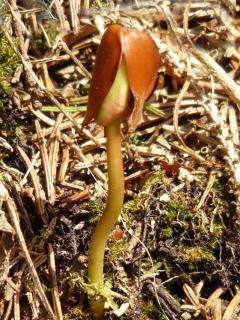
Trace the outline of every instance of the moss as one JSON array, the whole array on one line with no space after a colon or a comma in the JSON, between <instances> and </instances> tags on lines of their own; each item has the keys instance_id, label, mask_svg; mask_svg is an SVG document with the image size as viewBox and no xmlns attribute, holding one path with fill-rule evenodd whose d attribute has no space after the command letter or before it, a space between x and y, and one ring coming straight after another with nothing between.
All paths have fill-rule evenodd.
<instances>
[{"instance_id":1,"label":"moss","mask_svg":"<svg viewBox=\"0 0 240 320\"><path fill-rule=\"evenodd\" d=\"M66 320L92 320L92 317L86 315L86 313L84 313L81 309L81 308L76 307L72 309L65 314L63 315L63 319Z\"/></svg>"},{"instance_id":2,"label":"moss","mask_svg":"<svg viewBox=\"0 0 240 320\"><path fill-rule=\"evenodd\" d=\"M155 173L148 178L143 187L143 190L145 190L149 189L158 183L161 182L162 179L165 174L165 172L164 171L160 171Z\"/></svg>"},{"instance_id":3,"label":"moss","mask_svg":"<svg viewBox=\"0 0 240 320\"><path fill-rule=\"evenodd\" d=\"M83 206L82 208L87 211L91 213L93 213L88 215L88 222L91 224L96 224L96 222L98 222L101 217L103 208L102 209L102 204L99 200L95 199L84 202Z\"/></svg>"},{"instance_id":4,"label":"moss","mask_svg":"<svg viewBox=\"0 0 240 320\"><path fill-rule=\"evenodd\" d=\"M146 209L146 207L148 200L149 196L147 195L141 194L143 195L140 195L133 200L131 200L125 203L123 207L122 214L122 216L126 222L131 220L131 214L135 213L137 211L142 211Z\"/></svg>"},{"instance_id":5,"label":"moss","mask_svg":"<svg viewBox=\"0 0 240 320\"><path fill-rule=\"evenodd\" d=\"M159 316L159 320L167 320L170 319L166 316L167 315L163 313Z\"/></svg>"},{"instance_id":6,"label":"moss","mask_svg":"<svg viewBox=\"0 0 240 320\"><path fill-rule=\"evenodd\" d=\"M162 264L163 264L164 269L167 276L167 278L171 278L171 277L173 273L173 265L171 259L169 262L167 259L163 258Z\"/></svg>"},{"instance_id":7,"label":"moss","mask_svg":"<svg viewBox=\"0 0 240 320\"><path fill-rule=\"evenodd\" d=\"M208 251L202 247L198 246L189 248L180 247L178 251L180 258L181 256L184 260L184 261L192 263L207 262L212 262L216 260L216 258Z\"/></svg>"},{"instance_id":8,"label":"moss","mask_svg":"<svg viewBox=\"0 0 240 320\"><path fill-rule=\"evenodd\" d=\"M152 302L154 301L149 300L147 301L142 301L142 310L140 314L140 320L149 320L156 319L156 305Z\"/></svg>"},{"instance_id":9,"label":"moss","mask_svg":"<svg viewBox=\"0 0 240 320\"><path fill-rule=\"evenodd\" d=\"M10 89L10 85L6 80L2 80L1 85L0 83L1 89L3 92L4 93L8 93Z\"/></svg>"},{"instance_id":10,"label":"moss","mask_svg":"<svg viewBox=\"0 0 240 320\"><path fill-rule=\"evenodd\" d=\"M101 210L101 208L100 204L98 200L89 200L87 203L88 208L91 210L97 211Z\"/></svg>"},{"instance_id":11,"label":"moss","mask_svg":"<svg viewBox=\"0 0 240 320\"><path fill-rule=\"evenodd\" d=\"M9 78L13 73L19 64L19 60L17 55L14 51L9 44L9 43L5 37L1 32L0 35L0 93L2 96L7 93L9 92L10 86L9 82ZM17 41L16 38L13 38L13 42L17 45Z\"/></svg>"},{"instance_id":12,"label":"moss","mask_svg":"<svg viewBox=\"0 0 240 320\"><path fill-rule=\"evenodd\" d=\"M181 221L181 227L183 230L188 228L192 218L193 218L193 214L190 207L188 205L185 201L185 199L179 198L180 199L175 199L168 202L164 203L161 204L161 218L160 238L163 239L169 239L173 237L175 228L179 227L179 221Z\"/></svg>"},{"instance_id":13,"label":"moss","mask_svg":"<svg viewBox=\"0 0 240 320\"><path fill-rule=\"evenodd\" d=\"M129 137L128 142L129 144L133 144L137 146L143 145L144 143L144 139L140 137L139 133L137 132L138 133L134 133Z\"/></svg>"},{"instance_id":14,"label":"moss","mask_svg":"<svg viewBox=\"0 0 240 320\"><path fill-rule=\"evenodd\" d=\"M181 199L181 196L179 199L175 199L171 201L168 202L164 205L165 209L163 212L163 216L162 218L164 223L168 224L172 222L177 216L179 220L184 221L190 221L190 220L193 216L193 215L190 208L186 202L185 203L185 199Z\"/></svg>"},{"instance_id":15,"label":"moss","mask_svg":"<svg viewBox=\"0 0 240 320\"><path fill-rule=\"evenodd\" d=\"M127 228L130 228L131 227L132 219L129 213L129 210L127 209L128 207L128 201L126 204L126 208L124 204L124 206L121 214L121 218L122 218Z\"/></svg>"},{"instance_id":16,"label":"moss","mask_svg":"<svg viewBox=\"0 0 240 320\"><path fill-rule=\"evenodd\" d=\"M128 245L124 239L120 240L117 241L115 240L111 240L108 242L109 252L110 256L109 257L110 261L113 262L124 256L128 251Z\"/></svg>"},{"instance_id":17,"label":"moss","mask_svg":"<svg viewBox=\"0 0 240 320\"><path fill-rule=\"evenodd\" d=\"M13 74L14 70L16 70L17 66L19 65L19 61L18 57L3 34L0 31L0 109L3 109L4 105L8 105L8 101L7 97L10 90L11 89L10 78ZM16 38L12 37L14 43L17 44L17 42Z\"/></svg>"},{"instance_id":18,"label":"moss","mask_svg":"<svg viewBox=\"0 0 240 320\"><path fill-rule=\"evenodd\" d=\"M163 228L160 230L160 234L161 238L166 239L171 238L173 234L173 231L171 226L165 228Z\"/></svg>"},{"instance_id":19,"label":"moss","mask_svg":"<svg viewBox=\"0 0 240 320\"><path fill-rule=\"evenodd\" d=\"M142 271L144 275L149 274L155 273L156 272L161 268L162 264L162 262L156 262L151 259L149 257L141 261L141 271Z\"/></svg>"},{"instance_id":20,"label":"moss","mask_svg":"<svg viewBox=\"0 0 240 320\"><path fill-rule=\"evenodd\" d=\"M2 161L8 156L8 152L4 151L0 153L0 161ZM1 105L1 100L0 103Z\"/></svg>"},{"instance_id":21,"label":"moss","mask_svg":"<svg viewBox=\"0 0 240 320\"><path fill-rule=\"evenodd\" d=\"M145 209L146 205L146 201L148 200L148 196L144 196L144 195L142 196L138 196L136 199L132 200L129 201L125 203L123 208L124 212L128 212L130 213L134 212L138 210L142 210Z\"/></svg>"},{"instance_id":22,"label":"moss","mask_svg":"<svg viewBox=\"0 0 240 320\"><path fill-rule=\"evenodd\" d=\"M215 220L217 219L215 218L213 218L211 222L210 229L211 230L209 230L212 235L213 240L215 239L214 243L215 243L217 239L216 240L216 236L217 238L221 237L221 236L227 229L225 225L221 215L218 217L220 218L220 222Z\"/></svg>"},{"instance_id":23,"label":"moss","mask_svg":"<svg viewBox=\"0 0 240 320\"><path fill-rule=\"evenodd\" d=\"M144 213L151 197L151 195L150 191L153 186L161 182L162 179L164 175L164 171L160 171L155 173L149 177L146 181L143 186L143 192L140 192L138 196L136 198L125 203L123 207L122 217L123 217L125 222L131 222L132 219L131 219L130 215L138 211L140 211Z\"/></svg>"},{"instance_id":24,"label":"moss","mask_svg":"<svg viewBox=\"0 0 240 320\"><path fill-rule=\"evenodd\" d=\"M200 210L196 211L194 209L198 203L206 187L207 179L201 179L192 183L190 189L180 189L180 191L172 191L179 183L177 177L167 177L165 173L161 171L156 173L147 180L144 186L144 190L140 193L138 197L126 205L129 214L138 220L144 218L146 223L150 226L153 218L155 222L153 226L156 233L155 239L148 233L145 242L148 247L155 248L151 253L154 259L155 254L162 256L158 260L161 264L161 269L165 269L165 277L168 279L179 273L179 268L189 272L201 270L210 273L212 272L217 260L219 250L219 246L226 234L228 228L225 226L226 214L229 209L229 204L219 181L209 193L208 197ZM158 199L165 193L168 194L170 201L162 201Z\"/></svg>"},{"instance_id":25,"label":"moss","mask_svg":"<svg viewBox=\"0 0 240 320\"><path fill-rule=\"evenodd\" d=\"M149 201L149 195L145 193L140 193L136 198L125 203L122 210L121 216L126 225L127 228L130 228L133 220L134 219L134 215L137 211L138 212L144 213L145 210Z\"/></svg>"}]
</instances>

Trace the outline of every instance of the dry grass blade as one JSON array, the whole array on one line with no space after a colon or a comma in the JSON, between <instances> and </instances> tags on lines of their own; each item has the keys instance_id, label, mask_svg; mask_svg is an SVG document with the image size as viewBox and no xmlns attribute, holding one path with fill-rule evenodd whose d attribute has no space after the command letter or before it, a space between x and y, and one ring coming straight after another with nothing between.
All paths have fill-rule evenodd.
<instances>
[{"instance_id":1,"label":"dry grass blade","mask_svg":"<svg viewBox=\"0 0 240 320\"><path fill-rule=\"evenodd\" d=\"M54 189L52 181L52 175L51 175L49 159L46 145L45 141L40 124L38 120L35 120L35 124L37 135L38 135L39 143L41 157L45 175L44 173L44 175L46 184L47 197L51 204L52 203L53 205L54 197Z\"/></svg>"},{"instance_id":2,"label":"dry grass blade","mask_svg":"<svg viewBox=\"0 0 240 320\"><path fill-rule=\"evenodd\" d=\"M92 229L103 209L107 178L106 140L103 129L92 123L87 127L81 126L87 107L92 71L96 62L96 53L105 29L111 24L118 24L147 32L156 41L162 61L154 91L144 106L144 116L135 134L126 137L122 146L125 174L124 184L125 202L121 217L108 243L108 264L106 268L112 281L112 293L116 310L106 309L105 319L164 318L179 320L231 320L240 318L239 291L228 298L239 286L240 246L237 231L240 225L240 67L240 44L239 5L232 0L183 1L167 0L140 1L134 0L51 0L0 0L0 42L0 108L0 161L0 320L23 320L90 318L89 307L79 286L86 278L88 243ZM2 53L6 46L17 65L2 79ZM1 187L1 170L3 177L13 177L4 184L8 191L7 197ZM179 288L185 281L184 290L186 294L184 299ZM128 125L123 124L121 129L124 137ZM233 213L235 208L239 209L239 220ZM81 269L75 280L75 270L79 265ZM9 87L5 95L3 91L5 82Z\"/></svg>"},{"instance_id":3,"label":"dry grass blade","mask_svg":"<svg viewBox=\"0 0 240 320\"><path fill-rule=\"evenodd\" d=\"M161 149L162 148L157 148L153 146L146 147L142 146L133 146L131 149L137 154L145 157L152 156L164 156L166 154L165 150Z\"/></svg>"},{"instance_id":4,"label":"dry grass blade","mask_svg":"<svg viewBox=\"0 0 240 320\"><path fill-rule=\"evenodd\" d=\"M36 208L40 216L45 224L49 223L48 222L48 221L45 209L43 197L43 190L41 190L41 186L36 172L30 160L27 155L23 150L22 148L18 146L17 149L24 163L26 168L29 169L30 167L30 169L29 173L32 184L34 188L34 192L36 205Z\"/></svg>"},{"instance_id":5,"label":"dry grass blade","mask_svg":"<svg viewBox=\"0 0 240 320\"><path fill-rule=\"evenodd\" d=\"M19 320L21 320L20 315L20 296L19 292L16 292L13 299L14 316L14 319Z\"/></svg>"},{"instance_id":6,"label":"dry grass blade","mask_svg":"<svg viewBox=\"0 0 240 320\"><path fill-rule=\"evenodd\" d=\"M38 110L34 111L31 110L32 108L30 110L41 120L45 123L51 126L51 128L46 128L43 133L45 137L51 135L53 131L53 129L52 127L54 127L56 123L55 121L46 116ZM70 121L64 121L64 122L60 124L59 130L62 131L68 129L72 127L72 122ZM81 124L83 120L81 116L76 116L75 119L77 121ZM37 140L37 135L35 134L33 134L33 138L32 136L33 141ZM95 138L96 142L92 142L99 147L99 143ZM37 114L37 111L39 111L39 114ZM41 113L41 117L39 116ZM44 120L43 118L42 116L44 116ZM94 139L90 139L91 141ZM86 133L85 135L87 136Z\"/></svg>"},{"instance_id":7,"label":"dry grass blade","mask_svg":"<svg viewBox=\"0 0 240 320\"><path fill-rule=\"evenodd\" d=\"M207 111L211 117L213 121L217 126L219 132L218 137L222 144L227 155L227 160L231 169L233 173L233 175L237 185L239 185L240 183L240 159L238 153L230 136L229 128L228 127L223 121L219 112L217 105L212 101L207 104L205 104L205 107Z\"/></svg>"},{"instance_id":8,"label":"dry grass blade","mask_svg":"<svg viewBox=\"0 0 240 320\"><path fill-rule=\"evenodd\" d=\"M26 70L31 76L33 81L38 85L40 89L44 91L49 98L59 109L74 125L77 129L79 131L85 133L86 131L87 130L82 130L81 126L79 124L69 113L65 111L65 106L59 102L49 90L48 91L42 82L41 82L33 71L31 67L24 58L14 44L9 33L6 29L4 29L4 33L9 42L9 43L20 59L26 69ZM93 137L90 135L88 135L88 137ZM95 142L95 139L92 140Z\"/></svg>"},{"instance_id":9,"label":"dry grass blade","mask_svg":"<svg viewBox=\"0 0 240 320\"><path fill-rule=\"evenodd\" d=\"M63 320L60 298L59 297L59 293L57 284L56 269L55 261L54 252L53 248L51 244L48 245L49 264L49 272L51 276L52 284L52 294L54 309L56 316L56 320Z\"/></svg>"},{"instance_id":10,"label":"dry grass blade","mask_svg":"<svg viewBox=\"0 0 240 320\"><path fill-rule=\"evenodd\" d=\"M11 189L14 194L15 200L16 198L16 202L22 214L24 220L29 231L33 236L34 234L34 232L31 225L28 213L24 206L23 202L18 189L17 190L17 185L12 181L14 180L10 180L9 183L11 187Z\"/></svg>"},{"instance_id":11,"label":"dry grass blade","mask_svg":"<svg viewBox=\"0 0 240 320\"><path fill-rule=\"evenodd\" d=\"M72 26L73 32L77 32L77 31L79 28L80 21L78 17L79 12L80 14L81 5L81 1L79 0L71 0L69 1L70 5L70 9L71 15Z\"/></svg>"},{"instance_id":12,"label":"dry grass blade","mask_svg":"<svg viewBox=\"0 0 240 320\"><path fill-rule=\"evenodd\" d=\"M68 48L67 44L63 41L62 40L59 44L59 46L61 46L63 50L67 53L76 64L79 68L80 69L79 72L84 76L85 76L89 78L91 78L91 74L88 71L83 65L76 57L72 51Z\"/></svg>"},{"instance_id":13,"label":"dry grass blade","mask_svg":"<svg viewBox=\"0 0 240 320\"><path fill-rule=\"evenodd\" d=\"M222 86L225 92L229 97L233 101L237 104L240 109L240 86L236 84L236 83L224 70L209 54L200 51L193 47L189 48L193 54L194 55L198 58L218 81Z\"/></svg>"},{"instance_id":14,"label":"dry grass blade","mask_svg":"<svg viewBox=\"0 0 240 320\"><path fill-rule=\"evenodd\" d=\"M231 320L234 312L236 308L237 308L240 303L240 289L230 302L225 311L223 315L223 316L222 320Z\"/></svg>"},{"instance_id":15,"label":"dry grass blade","mask_svg":"<svg viewBox=\"0 0 240 320\"><path fill-rule=\"evenodd\" d=\"M212 294L211 294L207 300L206 305L205 304L206 309L211 308L214 304L216 299L217 299L223 294L224 290L221 288L216 289Z\"/></svg>"},{"instance_id":16,"label":"dry grass blade","mask_svg":"<svg viewBox=\"0 0 240 320\"><path fill-rule=\"evenodd\" d=\"M70 26L65 16L64 11L62 6L63 2L58 0L53 0L52 5L55 5L56 10L58 17L60 21L60 25L62 30L70 30Z\"/></svg>"},{"instance_id":17,"label":"dry grass blade","mask_svg":"<svg viewBox=\"0 0 240 320\"><path fill-rule=\"evenodd\" d=\"M194 287L194 291L199 299L201 292L201 291L203 288L204 284L204 280L200 280Z\"/></svg>"},{"instance_id":18,"label":"dry grass blade","mask_svg":"<svg viewBox=\"0 0 240 320\"><path fill-rule=\"evenodd\" d=\"M198 206L195 206L194 210L198 210L203 206L204 202L206 199L214 183L216 176L216 174L212 171L211 171L209 176L208 183L204 192L202 195L202 196L198 204L196 205Z\"/></svg>"},{"instance_id":19,"label":"dry grass blade","mask_svg":"<svg viewBox=\"0 0 240 320\"><path fill-rule=\"evenodd\" d=\"M230 130L234 144L239 145L240 141L239 142L239 137L238 122L237 115L236 111L234 107L230 105L229 108L229 124Z\"/></svg>"},{"instance_id":20,"label":"dry grass blade","mask_svg":"<svg viewBox=\"0 0 240 320\"><path fill-rule=\"evenodd\" d=\"M31 274L36 287L38 291L39 296L45 309L47 312L50 319L55 319L55 316L49 303L43 289L39 278L33 262L30 255L23 235L20 227L19 220L16 213L14 202L7 192L7 200L6 198L5 203L9 215L16 233L19 243L20 246L26 259ZM14 318L16 319L20 319L20 315Z\"/></svg>"},{"instance_id":21,"label":"dry grass blade","mask_svg":"<svg viewBox=\"0 0 240 320\"><path fill-rule=\"evenodd\" d=\"M0 232L4 232L13 234L14 235L15 233L14 229L12 227L9 222L8 222L4 211L0 210ZM1 278L2 277L3 277L1 274L0 280Z\"/></svg>"},{"instance_id":22,"label":"dry grass blade","mask_svg":"<svg viewBox=\"0 0 240 320\"><path fill-rule=\"evenodd\" d=\"M190 148L189 148L186 146L184 146L180 144L176 141L174 142L172 142L171 145L175 148L184 153L187 153L188 154L194 159L205 164L207 164L205 159L200 155Z\"/></svg>"},{"instance_id":23,"label":"dry grass blade","mask_svg":"<svg viewBox=\"0 0 240 320\"><path fill-rule=\"evenodd\" d=\"M60 183L64 181L65 179L65 178L67 171L69 163L69 148L68 146L64 148L62 154L62 159L60 167L58 176L58 180Z\"/></svg>"},{"instance_id":24,"label":"dry grass blade","mask_svg":"<svg viewBox=\"0 0 240 320\"><path fill-rule=\"evenodd\" d=\"M71 139L65 134L63 134L62 137L66 144L69 145L70 148L74 150L79 157L81 161L86 162L90 161L87 158L81 151L77 145L73 143ZM92 170L94 174L102 183L105 183L107 181L106 177L99 168L92 167L94 168Z\"/></svg>"},{"instance_id":25,"label":"dry grass blade","mask_svg":"<svg viewBox=\"0 0 240 320\"><path fill-rule=\"evenodd\" d=\"M212 316L209 318L207 319L212 320L221 320L222 318L222 301L219 297L221 296L224 291L222 288L218 288L210 295L206 302L205 307L207 315L211 315Z\"/></svg>"},{"instance_id":26,"label":"dry grass blade","mask_svg":"<svg viewBox=\"0 0 240 320\"><path fill-rule=\"evenodd\" d=\"M180 108L182 100L184 99L185 94L186 94L188 89L190 85L190 81L188 80L186 80L180 93L176 101L175 106L173 113L173 124L177 135L182 144L186 147L187 147L181 136L180 131L179 133L178 119L179 121L178 116L179 108Z\"/></svg>"},{"instance_id":27,"label":"dry grass blade","mask_svg":"<svg viewBox=\"0 0 240 320\"><path fill-rule=\"evenodd\" d=\"M50 139L49 146L49 159L50 167L51 179L53 187L52 199L52 203L54 203L55 199L55 187L54 187L56 180L57 165L59 149L59 142L60 130L60 126L63 120L64 115L61 112L57 117L57 119L55 125L53 129L49 141Z\"/></svg>"},{"instance_id":28,"label":"dry grass blade","mask_svg":"<svg viewBox=\"0 0 240 320\"><path fill-rule=\"evenodd\" d=\"M37 320L39 317L39 308L38 301L36 301L35 293L34 295L30 292L29 292L25 295L27 295L28 302L31 308L32 314L32 320Z\"/></svg>"},{"instance_id":29,"label":"dry grass blade","mask_svg":"<svg viewBox=\"0 0 240 320\"><path fill-rule=\"evenodd\" d=\"M3 317L3 320L8 320L10 317L12 311L13 303L13 299L11 299L8 304L6 311Z\"/></svg>"},{"instance_id":30,"label":"dry grass blade","mask_svg":"<svg viewBox=\"0 0 240 320\"><path fill-rule=\"evenodd\" d=\"M93 136L91 134L86 128L83 128L82 131L85 135L87 137L92 141L99 147L100 145L99 141Z\"/></svg>"},{"instance_id":31,"label":"dry grass blade","mask_svg":"<svg viewBox=\"0 0 240 320\"><path fill-rule=\"evenodd\" d=\"M186 283L183 285L183 289L187 297L192 304L194 306L199 307L201 305L199 300L193 289L187 284Z\"/></svg>"},{"instance_id":32,"label":"dry grass blade","mask_svg":"<svg viewBox=\"0 0 240 320\"><path fill-rule=\"evenodd\" d=\"M39 110L35 110L32 106L33 105L28 105L28 107L31 112L35 117L39 119L44 123L50 126L54 126L55 125L55 121L50 118L44 114ZM34 136L34 140L37 140L37 134L35 138ZM50 132L53 129L49 129ZM45 131L44 134L46 135Z\"/></svg>"},{"instance_id":33,"label":"dry grass blade","mask_svg":"<svg viewBox=\"0 0 240 320\"><path fill-rule=\"evenodd\" d=\"M213 304L211 308L211 312L212 318L209 320L222 320L222 300L218 298L216 299L215 299Z\"/></svg>"},{"instance_id":34,"label":"dry grass blade","mask_svg":"<svg viewBox=\"0 0 240 320\"><path fill-rule=\"evenodd\" d=\"M48 35L44 27L41 22L40 20L38 23L41 30L43 34L49 48L52 48L52 45ZM51 82L52 84L52 81Z\"/></svg>"},{"instance_id":35,"label":"dry grass blade","mask_svg":"<svg viewBox=\"0 0 240 320\"><path fill-rule=\"evenodd\" d=\"M18 9L15 2L11 1L10 0L10 4L8 1L4 0L4 2L11 12L12 15L17 22L21 27L24 32L25 33L29 36L30 36L30 32L27 29L25 25L22 21L20 16L18 14Z\"/></svg>"},{"instance_id":36,"label":"dry grass blade","mask_svg":"<svg viewBox=\"0 0 240 320\"><path fill-rule=\"evenodd\" d=\"M45 64L44 62L41 66L41 70L42 80L44 81L46 89L49 90L53 90L51 91L55 90L55 87L53 82L49 75L49 71L48 70L46 62Z\"/></svg>"}]
</instances>

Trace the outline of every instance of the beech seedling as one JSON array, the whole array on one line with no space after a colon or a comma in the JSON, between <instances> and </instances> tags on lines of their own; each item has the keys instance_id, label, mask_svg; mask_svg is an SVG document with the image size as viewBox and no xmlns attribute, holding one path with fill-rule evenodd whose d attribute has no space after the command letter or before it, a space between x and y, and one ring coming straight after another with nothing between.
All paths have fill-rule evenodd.
<instances>
[{"instance_id":1,"label":"beech seedling","mask_svg":"<svg viewBox=\"0 0 240 320\"><path fill-rule=\"evenodd\" d=\"M143 103L149 96L154 88L160 63L160 58L158 49L154 41L147 33L123 27L119 25L112 25L108 27L103 36L97 52L96 60L90 89L87 112L84 121L84 126L93 119L100 125L104 126L107 140L108 187L108 194L105 209L101 218L97 224L92 236L89 252L88 273L89 283L95 286L99 293L103 287L103 273L104 255L107 239L122 209L124 196L124 176L123 163L121 151L121 122L127 119L130 132L134 130L141 120L142 116ZM104 311L104 297L98 295L89 299L93 315L95 319L102 319Z\"/></svg>"}]
</instances>

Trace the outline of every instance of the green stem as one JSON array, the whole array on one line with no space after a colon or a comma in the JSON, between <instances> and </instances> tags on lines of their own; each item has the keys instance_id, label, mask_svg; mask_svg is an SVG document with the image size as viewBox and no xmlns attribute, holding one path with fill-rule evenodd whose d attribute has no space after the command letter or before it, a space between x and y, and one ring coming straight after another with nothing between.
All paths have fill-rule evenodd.
<instances>
[{"instance_id":1,"label":"green stem","mask_svg":"<svg viewBox=\"0 0 240 320\"><path fill-rule=\"evenodd\" d=\"M93 233L90 245L88 268L88 277L90 283L96 285L97 289L103 288L103 276L104 254L107 241L110 232L118 218L122 208L124 195L124 177L123 164L121 150L121 132L120 127L121 123L119 120L106 127L107 147L108 178L108 195L105 210ZM100 297L98 299L94 298L90 299L90 303L92 310L95 319L101 319L104 312L104 298Z\"/></svg>"}]
</instances>

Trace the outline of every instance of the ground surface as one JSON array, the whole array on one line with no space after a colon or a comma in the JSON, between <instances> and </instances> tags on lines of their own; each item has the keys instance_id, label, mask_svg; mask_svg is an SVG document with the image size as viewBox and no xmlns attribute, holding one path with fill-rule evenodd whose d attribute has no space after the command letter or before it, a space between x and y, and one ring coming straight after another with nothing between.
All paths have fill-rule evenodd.
<instances>
[{"instance_id":1,"label":"ground surface","mask_svg":"<svg viewBox=\"0 0 240 320\"><path fill-rule=\"evenodd\" d=\"M90 237L103 210L107 192L107 174L104 130L93 122L81 132L96 53L103 31L109 24L116 23L146 31L152 35L160 51L162 62L154 92L145 105L143 121L132 136L127 135L127 125L123 124L123 152L125 175L125 199L122 214L109 239L106 250L104 271L107 286L113 291L107 294L106 319L172 319L198 319L229 320L239 319L239 300L240 243L239 238L240 210L239 194L240 178L239 144L240 98L239 62L240 56L240 30L239 9L233 0L217 1L120 1L118 8L116 1L67 1L53 1L51 6L45 1L0 1L0 172L0 319L92 319L86 297L91 291L87 283L87 259Z\"/></svg>"}]
</instances>

